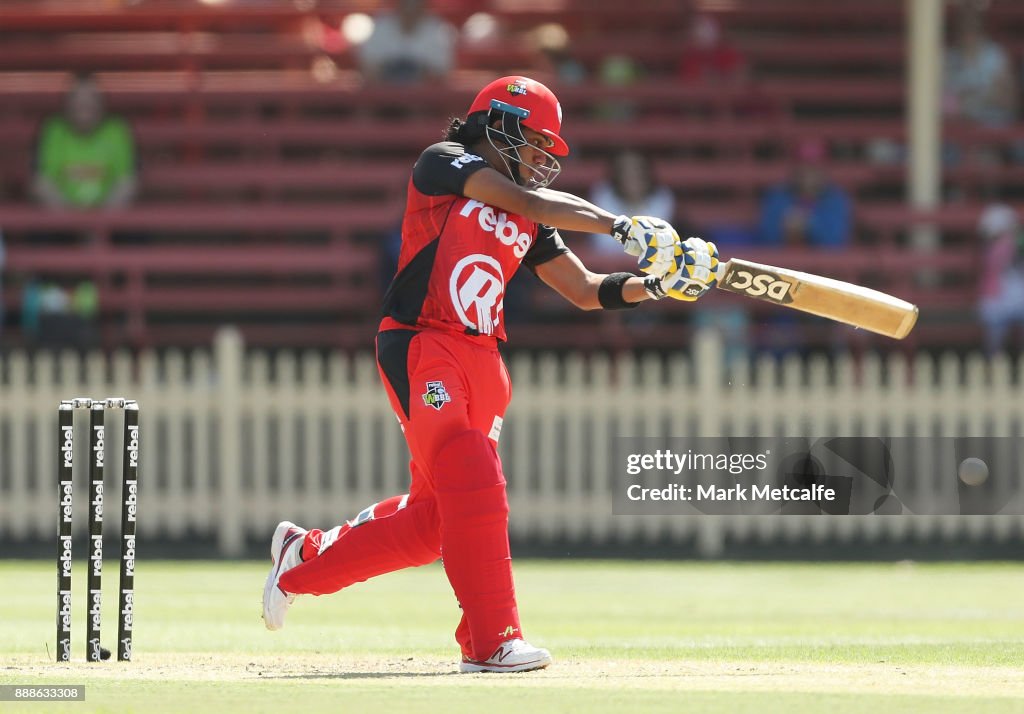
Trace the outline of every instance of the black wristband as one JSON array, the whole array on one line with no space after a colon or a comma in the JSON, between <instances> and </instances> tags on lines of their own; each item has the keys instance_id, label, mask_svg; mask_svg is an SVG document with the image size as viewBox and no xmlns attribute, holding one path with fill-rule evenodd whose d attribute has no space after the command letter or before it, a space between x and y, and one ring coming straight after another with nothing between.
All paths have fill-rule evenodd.
<instances>
[{"instance_id":1,"label":"black wristband","mask_svg":"<svg viewBox=\"0 0 1024 714\"><path fill-rule=\"evenodd\" d=\"M623 297L623 287L629 279L636 276L625 272L620 272L607 275L602 281L598 290L598 298L602 308L609 310L624 309L631 309L637 307L639 303L626 302Z\"/></svg>"}]
</instances>

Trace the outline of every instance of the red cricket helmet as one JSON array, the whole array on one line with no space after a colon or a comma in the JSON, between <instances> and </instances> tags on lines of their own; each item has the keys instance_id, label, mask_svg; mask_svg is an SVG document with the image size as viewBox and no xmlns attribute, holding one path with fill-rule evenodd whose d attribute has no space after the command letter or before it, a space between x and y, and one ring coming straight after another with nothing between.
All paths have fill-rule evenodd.
<instances>
[{"instance_id":1,"label":"red cricket helmet","mask_svg":"<svg viewBox=\"0 0 1024 714\"><path fill-rule=\"evenodd\" d=\"M505 76L492 81L480 91L469 108L468 114L502 108L494 106L493 101L506 106L519 116L522 125L547 136L552 141L551 152L560 156L568 155L569 147L559 134L562 118L561 106L553 92L544 84L523 76Z\"/></svg>"}]
</instances>

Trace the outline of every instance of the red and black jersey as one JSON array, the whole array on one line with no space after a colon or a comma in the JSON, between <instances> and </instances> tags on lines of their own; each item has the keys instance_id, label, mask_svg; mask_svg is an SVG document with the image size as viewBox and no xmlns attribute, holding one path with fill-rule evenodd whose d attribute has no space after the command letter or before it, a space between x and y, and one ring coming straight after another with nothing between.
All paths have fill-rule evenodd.
<instances>
[{"instance_id":1,"label":"red and black jersey","mask_svg":"<svg viewBox=\"0 0 1024 714\"><path fill-rule=\"evenodd\" d=\"M467 177L489 165L482 157L469 153L463 144L443 141L426 149L415 164L407 191L407 202L402 227L402 241L397 272L385 296L381 330L412 326L446 330L489 342L506 339L502 313L505 287L522 263L531 269L568 251L555 229L462 196Z\"/></svg>"}]
</instances>

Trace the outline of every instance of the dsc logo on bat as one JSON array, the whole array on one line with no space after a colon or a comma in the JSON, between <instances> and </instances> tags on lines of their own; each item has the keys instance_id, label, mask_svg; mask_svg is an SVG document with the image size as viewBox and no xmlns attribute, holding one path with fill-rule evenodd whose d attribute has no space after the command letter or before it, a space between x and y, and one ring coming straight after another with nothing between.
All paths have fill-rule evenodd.
<instances>
[{"instance_id":1,"label":"dsc logo on bat","mask_svg":"<svg viewBox=\"0 0 1024 714\"><path fill-rule=\"evenodd\" d=\"M751 296L770 300L784 305L792 301L790 293L792 283L772 273L753 273L747 270L735 270L730 272L727 282L728 289Z\"/></svg>"}]
</instances>

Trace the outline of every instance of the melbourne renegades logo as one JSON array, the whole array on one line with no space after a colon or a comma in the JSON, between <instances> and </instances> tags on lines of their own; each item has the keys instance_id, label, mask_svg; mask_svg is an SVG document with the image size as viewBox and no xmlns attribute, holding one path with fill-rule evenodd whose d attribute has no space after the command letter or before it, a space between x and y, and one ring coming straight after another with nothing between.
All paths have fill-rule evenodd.
<instances>
[{"instance_id":1,"label":"melbourne renegades logo","mask_svg":"<svg viewBox=\"0 0 1024 714\"><path fill-rule=\"evenodd\" d=\"M481 254L472 254L461 259L452 271L449 287L452 303L460 320L465 326L485 335L491 335L499 323L505 289L504 277L501 265L493 257Z\"/></svg>"}]
</instances>

